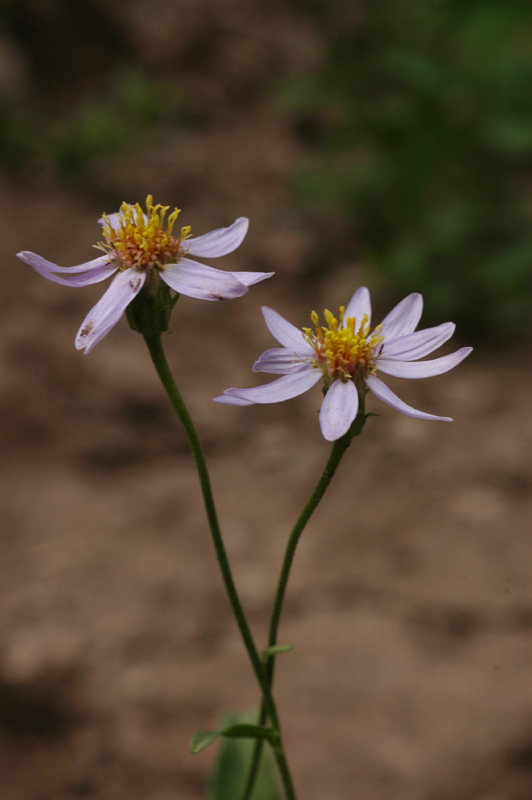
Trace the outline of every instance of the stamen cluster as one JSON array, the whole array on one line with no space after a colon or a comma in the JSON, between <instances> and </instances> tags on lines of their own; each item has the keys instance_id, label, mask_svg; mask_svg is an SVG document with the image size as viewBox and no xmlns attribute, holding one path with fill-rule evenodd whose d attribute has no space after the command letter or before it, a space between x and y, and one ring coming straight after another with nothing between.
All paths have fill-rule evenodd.
<instances>
[{"instance_id":1,"label":"stamen cluster","mask_svg":"<svg viewBox=\"0 0 532 800\"><path fill-rule=\"evenodd\" d=\"M341 306L338 319L328 309L324 310L324 316L327 326L319 324L319 316L315 310L310 316L315 329L303 328L303 336L316 354L313 364L321 369L325 377L331 381L338 379L345 381L376 373L376 358L380 353L384 339L381 326L377 327L370 336L368 315L364 315L359 324L354 316L345 319L345 307Z\"/></svg>"},{"instance_id":2,"label":"stamen cluster","mask_svg":"<svg viewBox=\"0 0 532 800\"><path fill-rule=\"evenodd\" d=\"M105 213L102 217L104 241L97 246L109 255L120 270L134 268L141 273L154 268L162 271L166 265L177 262L184 253L181 242L190 236L191 226L183 226L179 236L173 236L172 231L181 210L175 208L164 221L170 206L153 205L153 198L150 194L146 199L146 214L138 203L131 205L122 202L116 221L112 221Z\"/></svg>"}]
</instances>

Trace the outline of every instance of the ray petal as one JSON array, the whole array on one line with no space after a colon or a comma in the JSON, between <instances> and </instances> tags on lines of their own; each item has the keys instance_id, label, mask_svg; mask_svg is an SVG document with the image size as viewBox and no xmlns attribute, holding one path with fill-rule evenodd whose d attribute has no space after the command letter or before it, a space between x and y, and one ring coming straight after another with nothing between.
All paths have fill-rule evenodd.
<instances>
[{"instance_id":1,"label":"ray petal","mask_svg":"<svg viewBox=\"0 0 532 800\"><path fill-rule=\"evenodd\" d=\"M247 232L249 224L249 220L245 217L239 217L231 226L224 228L219 228L201 236L190 239L186 241L187 253L194 256L207 257L219 257L230 253L237 249L242 242Z\"/></svg>"},{"instance_id":2,"label":"ray petal","mask_svg":"<svg viewBox=\"0 0 532 800\"><path fill-rule=\"evenodd\" d=\"M382 322L382 331L385 336L386 340L390 341L396 337L406 335L412 333L417 326L421 317L423 306L423 300L421 295L417 293L412 293L405 298L392 309Z\"/></svg>"},{"instance_id":3,"label":"ray petal","mask_svg":"<svg viewBox=\"0 0 532 800\"><path fill-rule=\"evenodd\" d=\"M134 299L141 289L145 281L146 273L140 273L132 269L129 269L118 273L101 299L90 311L83 322L79 330L74 344L78 350L84 350L87 355L107 334L118 321L128 305Z\"/></svg>"},{"instance_id":4,"label":"ray petal","mask_svg":"<svg viewBox=\"0 0 532 800\"><path fill-rule=\"evenodd\" d=\"M418 419L429 420L452 421L453 418L436 416L413 408L400 399L388 386L375 376L369 376L365 379L368 387L379 399L396 410L404 414Z\"/></svg>"},{"instance_id":5,"label":"ray petal","mask_svg":"<svg viewBox=\"0 0 532 800\"><path fill-rule=\"evenodd\" d=\"M303 367L297 372L284 375L267 384L249 389L231 388L224 391L223 396L231 396L253 403L265 404L285 401L304 393L321 379L321 371L307 367Z\"/></svg>"},{"instance_id":6,"label":"ray petal","mask_svg":"<svg viewBox=\"0 0 532 800\"><path fill-rule=\"evenodd\" d=\"M445 373L456 366L472 352L472 347L464 347L455 352L436 359L421 361L404 361L393 359L381 359L378 366L380 371L393 376L411 379L425 378L434 376Z\"/></svg>"},{"instance_id":7,"label":"ray petal","mask_svg":"<svg viewBox=\"0 0 532 800\"><path fill-rule=\"evenodd\" d=\"M358 412L359 401L358 392L352 380L345 381L337 380L329 388L322 404L319 417L322 434L327 441L335 441L345 434L351 426Z\"/></svg>"},{"instance_id":8,"label":"ray petal","mask_svg":"<svg viewBox=\"0 0 532 800\"><path fill-rule=\"evenodd\" d=\"M161 271L161 278L173 289L181 294L198 299L213 301L225 299L234 299L247 293L248 287L237 279L232 273L215 269L183 257L177 264L170 264Z\"/></svg>"}]
</instances>

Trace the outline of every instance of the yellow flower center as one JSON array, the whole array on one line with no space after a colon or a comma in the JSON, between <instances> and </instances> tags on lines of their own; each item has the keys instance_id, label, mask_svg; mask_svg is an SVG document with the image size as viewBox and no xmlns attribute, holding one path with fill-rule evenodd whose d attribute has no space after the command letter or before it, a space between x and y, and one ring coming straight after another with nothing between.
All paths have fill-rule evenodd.
<instances>
[{"instance_id":1,"label":"yellow flower center","mask_svg":"<svg viewBox=\"0 0 532 800\"><path fill-rule=\"evenodd\" d=\"M137 202L134 206L123 202L118 215L118 220L112 224L108 215L102 214L102 225L104 241L95 246L108 254L121 270L133 268L141 272L152 269L162 270L166 265L177 262L186 251L181 244L190 236L191 226L182 227L179 236L172 235L172 231L180 211L177 207L166 217L170 206L153 205L153 198L150 194L146 199L146 213Z\"/></svg>"},{"instance_id":2,"label":"yellow flower center","mask_svg":"<svg viewBox=\"0 0 532 800\"><path fill-rule=\"evenodd\" d=\"M359 323L354 316L345 319L345 307L340 307L338 320L328 309L323 312L327 326L319 324L319 317L315 310L310 316L315 329L303 328L304 338L316 353L313 364L321 369L328 385L338 378L345 381L376 373L376 359L381 352L384 338L380 324L370 336L369 322L366 314Z\"/></svg>"}]
</instances>

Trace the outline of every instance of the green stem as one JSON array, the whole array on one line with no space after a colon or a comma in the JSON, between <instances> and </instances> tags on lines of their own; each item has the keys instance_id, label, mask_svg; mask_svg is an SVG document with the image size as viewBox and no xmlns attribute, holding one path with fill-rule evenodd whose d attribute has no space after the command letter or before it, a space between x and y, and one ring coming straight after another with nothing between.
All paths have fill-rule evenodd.
<instances>
[{"instance_id":1,"label":"green stem","mask_svg":"<svg viewBox=\"0 0 532 800\"><path fill-rule=\"evenodd\" d=\"M153 363L165 390L184 428L194 459L199 479L210 531L225 587L239 630L256 678L261 690L265 712L278 736L275 743L272 747L280 774L287 800L297 800L282 743L279 718L271 691L271 684L265 668L257 649L237 592L228 559L219 524L207 466L200 440L189 412L178 390L166 359L159 332L153 334L143 334Z\"/></svg>"},{"instance_id":2,"label":"green stem","mask_svg":"<svg viewBox=\"0 0 532 800\"><path fill-rule=\"evenodd\" d=\"M366 419L363 395L360 399L360 406L358 414L349 432L344 436L334 442L330 455L322 474L312 494L292 530L286 548L271 615L269 628L268 647L276 646L279 624L286 590L298 542L307 524L323 497L341 461L353 438L361 433ZM256 740L242 800L251 800L253 790L260 762L262 751L262 740ZM275 656L270 656L266 661L266 671L270 690L273 684ZM263 697L259 718L259 724L264 725L268 719L269 713Z\"/></svg>"}]
</instances>

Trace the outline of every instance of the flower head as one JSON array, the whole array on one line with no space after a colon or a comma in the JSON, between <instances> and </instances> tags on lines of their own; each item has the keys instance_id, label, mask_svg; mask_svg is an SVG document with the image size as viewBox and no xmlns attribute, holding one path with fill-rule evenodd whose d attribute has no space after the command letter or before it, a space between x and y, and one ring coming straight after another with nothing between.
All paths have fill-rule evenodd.
<instances>
[{"instance_id":1,"label":"flower head","mask_svg":"<svg viewBox=\"0 0 532 800\"><path fill-rule=\"evenodd\" d=\"M191 226L183 226L178 233L173 231L180 211L177 207L169 213L169 206L153 205L153 197L147 196L145 212L138 204L131 205L124 202L117 213L102 216L100 220L103 239L96 247L104 252L100 257L74 267L61 267L31 252L25 251L18 254L19 258L49 280L64 285L78 287L99 282L117 272L111 284L101 299L91 310L80 327L75 342L76 348L88 353L105 337L147 282L162 280L165 285L179 294L210 301L236 298L246 293L249 286L271 276L273 273L220 271L192 260L189 256L218 257L231 253L241 244L247 232L249 219L240 216L230 227L218 229L198 237L191 237Z\"/></svg>"},{"instance_id":2,"label":"flower head","mask_svg":"<svg viewBox=\"0 0 532 800\"><path fill-rule=\"evenodd\" d=\"M405 378L423 378L443 373L458 365L473 349L464 347L448 355L431 360L418 361L439 347L453 335L456 326L450 322L431 328L415 331L421 317L423 302L420 294L411 294L398 304L377 327L371 330L371 307L369 291L363 287L357 290L346 307L341 307L337 318L327 309L324 313L325 323L321 324L317 312L311 314L313 327L298 329L270 308L262 308L267 327L282 347L265 351L254 364L253 371L282 375L271 383L248 389L229 388L214 401L234 405L278 402L298 396L322 380L325 394L320 413L320 425L324 438L332 442L348 432L358 412L360 396L369 390L384 402L404 414L420 419L451 421L450 417L441 417L416 410L397 397L377 376L377 372Z\"/></svg>"}]
</instances>

